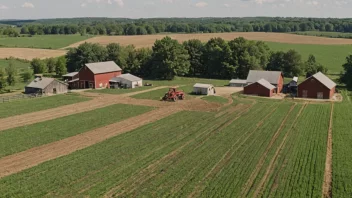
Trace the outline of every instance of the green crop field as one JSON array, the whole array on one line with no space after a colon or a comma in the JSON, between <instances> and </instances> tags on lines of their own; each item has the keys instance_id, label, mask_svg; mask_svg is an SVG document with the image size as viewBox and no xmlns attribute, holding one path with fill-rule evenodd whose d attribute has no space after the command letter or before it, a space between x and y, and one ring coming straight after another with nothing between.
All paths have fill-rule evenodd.
<instances>
[{"instance_id":1,"label":"green crop field","mask_svg":"<svg viewBox=\"0 0 352 198\"><path fill-rule=\"evenodd\" d=\"M66 94L68 95L60 95L41 98L25 99L23 99L7 103L0 103L0 118L2 118L23 114L53 108L59 107L60 106L72 104L90 100L89 98L82 97L70 94Z\"/></svg>"},{"instance_id":2,"label":"green crop field","mask_svg":"<svg viewBox=\"0 0 352 198\"><path fill-rule=\"evenodd\" d=\"M84 197L246 197L260 196L269 197L321 197L325 163L327 133L329 127L330 105L326 104L298 104L282 101L255 101L244 98L238 98L235 103L222 111L209 113L183 111L137 129L120 135L66 156L49 161L37 166L0 179L0 194L5 197L40 197L44 196L65 197L79 196ZM250 102L240 103L245 100Z\"/></svg>"},{"instance_id":3,"label":"green crop field","mask_svg":"<svg viewBox=\"0 0 352 198\"><path fill-rule=\"evenodd\" d=\"M81 113L68 116L31 125L15 128L3 131L0 131L0 158L12 154L26 150L31 148L60 140L72 136L79 134L123 120L146 112L152 109L151 107L126 105L119 104ZM110 116L103 116L108 115Z\"/></svg>"},{"instance_id":4,"label":"green crop field","mask_svg":"<svg viewBox=\"0 0 352 198\"><path fill-rule=\"evenodd\" d=\"M36 35L38 36L26 37L4 37L0 38L0 47L6 47L27 48L32 48L51 49L57 49L69 46L69 45L80 41L85 40L92 37L87 36L75 35Z\"/></svg>"},{"instance_id":5,"label":"green crop field","mask_svg":"<svg viewBox=\"0 0 352 198\"><path fill-rule=\"evenodd\" d=\"M333 123L333 176L332 195L335 197L350 197L352 193L352 154L351 156L352 148L352 143L351 145L352 137L351 131L352 123L351 121L352 117L352 110L351 105L349 100L348 104L336 104L334 108Z\"/></svg>"},{"instance_id":6,"label":"green crop field","mask_svg":"<svg viewBox=\"0 0 352 198\"><path fill-rule=\"evenodd\" d=\"M287 51L293 49L301 53L303 59L306 61L310 53L316 56L317 61L327 67L329 71L328 74L339 74L343 69L342 65L346 62L346 57L352 54L352 45L319 45L297 44L289 44L281 43L267 42L271 50L276 51L280 50Z\"/></svg>"}]
</instances>

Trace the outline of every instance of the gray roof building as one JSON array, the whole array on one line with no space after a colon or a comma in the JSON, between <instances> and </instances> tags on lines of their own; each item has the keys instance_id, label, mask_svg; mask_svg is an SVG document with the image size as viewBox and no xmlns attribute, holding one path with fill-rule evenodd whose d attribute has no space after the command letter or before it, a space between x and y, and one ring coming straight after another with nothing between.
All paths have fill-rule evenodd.
<instances>
[{"instance_id":1,"label":"gray roof building","mask_svg":"<svg viewBox=\"0 0 352 198\"><path fill-rule=\"evenodd\" d=\"M206 84L196 83L194 86L194 87L199 88L209 88L214 87L214 86L210 84Z\"/></svg>"},{"instance_id":2,"label":"gray roof building","mask_svg":"<svg viewBox=\"0 0 352 198\"><path fill-rule=\"evenodd\" d=\"M121 78L132 82L141 81L142 79L129 73L125 73L127 74L123 74L119 76L115 77L110 80L110 82L119 82L119 78L120 80Z\"/></svg>"},{"instance_id":3,"label":"gray roof building","mask_svg":"<svg viewBox=\"0 0 352 198\"><path fill-rule=\"evenodd\" d=\"M70 73L63 75L63 77L73 77L77 75L79 73L77 72L74 72Z\"/></svg>"},{"instance_id":4,"label":"gray roof building","mask_svg":"<svg viewBox=\"0 0 352 198\"><path fill-rule=\"evenodd\" d=\"M41 77L43 78L38 78L34 79L31 83L26 86L27 87L34 88L43 89L45 88L56 79L52 78L49 78Z\"/></svg>"},{"instance_id":5,"label":"gray roof building","mask_svg":"<svg viewBox=\"0 0 352 198\"><path fill-rule=\"evenodd\" d=\"M282 72L278 71L264 71L254 70L250 70L247 79L247 83L249 84L254 83L262 79L264 79L270 83L274 85L276 85L277 84L279 80L282 75Z\"/></svg>"},{"instance_id":6,"label":"gray roof building","mask_svg":"<svg viewBox=\"0 0 352 198\"><path fill-rule=\"evenodd\" d=\"M267 80L263 79L261 79L256 82L267 88L271 90L276 88L274 85L270 84Z\"/></svg>"},{"instance_id":7,"label":"gray roof building","mask_svg":"<svg viewBox=\"0 0 352 198\"><path fill-rule=\"evenodd\" d=\"M247 82L247 80L237 79L233 79L229 82L235 84L246 84Z\"/></svg>"},{"instance_id":8,"label":"gray roof building","mask_svg":"<svg viewBox=\"0 0 352 198\"><path fill-rule=\"evenodd\" d=\"M122 71L122 69L113 61L107 61L109 62L105 62L91 63L85 64L87 68L88 68L95 74L109 73L110 72Z\"/></svg>"}]
</instances>

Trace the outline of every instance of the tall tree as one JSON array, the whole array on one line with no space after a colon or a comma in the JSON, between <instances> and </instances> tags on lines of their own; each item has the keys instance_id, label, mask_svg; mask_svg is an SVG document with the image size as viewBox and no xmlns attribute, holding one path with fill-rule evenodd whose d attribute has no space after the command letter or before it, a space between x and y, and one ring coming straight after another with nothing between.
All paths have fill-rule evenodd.
<instances>
[{"instance_id":1,"label":"tall tree","mask_svg":"<svg viewBox=\"0 0 352 198\"><path fill-rule=\"evenodd\" d=\"M78 48L74 48L70 49L66 56L67 62L67 69L70 73L71 72L77 71L87 63L98 62L106 61L107 57L107 52L106 48L98 44L86 43L82 43Z\"/></svg>"},{"instance_id":2,"label":"tall tree","mask_svg":"<svg viewBox=\"0 0 352 198\"><path fill-rule=\"evenodd\" d=\"M59 57L56 63L55 70L57 76L61 76L67 73L67 70L66 65L67 61L65 57Z\"/></svg>"},{"instance_id":3,"label":"tall tree","mask_svg":"<svg viewBox=\"0 0 352 198\"><path fill-rule=\"evenodd\" d=\"M22 81L22 82L26 83L30 82L29 81L32 77L32 73L29 69L28 71L26 71L20 74Z\"/></svg>"},{"instance_id":4,"label":"tall tree","mask_svg":"<svg viewBox=\"0 0 352 198\"><path fill-rule=\"evenodd\" d=\"M346 61L343 65L344 73L342 74L340 78L340 82L346 84L346 85L350 91L352 88L352 55L350 55L346 57Z\"/></svg>"},{"instance_id":5,"label":"tall tree","mask_svg":"<svg viewBox=\"0 0 352 198\"><path fill-rule=\"evenodd\" d=\"M49 60L48 58L46 62L47 68L48 73L53 73L55 70L56 60L53 58L49 58Z\"/></svg>"},{"instance_id":6,"label":"tall tree","mask_svg":"<svg viewBox=\"0 0 352 198\"><path fill-rule=\"evenodd\" d=\"M204 47L203 59L207 72L207 76L209 77L224 78L230 78L235 75L236 66L232 64L231 65L232 59L232 52L229 45L228 44L224 39L220 38L213 38L208 41Z\"/></svg>"},{"instance_id":7,"label":"tall tree","mask_svg":"<svg viewBox=\"0 0 352 198\"><path fill-rule=\"evenodd\" d=\"M202 60L203 55L204 47L203 43L199 40L197 39L193 39L191 40L186 41L182 44L184 45L186 50L188 51L190 63L191 64L190 69L190 73L192 76L201 75L205 75L206 73L206 68L205 68L203 63Z\"/></svg>"},{"instance_id":8,"label":"tall tree","mask_svg":"<svg viewBox=\"0 0 352 198\"><path fill-rule=\"evenodd\" d=\"M151 76L152 70L151 66L152 66L151 62L152 50L148 48L141 48L136 51L137 55L137 58L139 62L140 68L138 72L135 74L138 74L144 76Z\"/></svg>"},{"instance_id":9,"label":"tall tree","mask_svg":"<svg viewBox=\"0 0 352 198\"><path fill-rule=\"evenodd\" d=\"M269 59L269 63L267 65L266 70L273 71L282 71L283 67L284 63L285 65L284 55L285 57L285 52L281 51L276 51L278 52L271 52L270 58Z\"/></svg>"},{"instance_id":10,"label":"tall tree","mask_svg":"<svg viewBox=\"0 0 352 198\"><path fill-rule=\"evenodd\" d=\"M285 62L282 70L285 76L293 77L294 76L300 76L304 70L304 65L302 62L302 58L301 56L297 51L293 50L289 50L289 51L285 53L284 58Z\"/></svg>"},{"instance_id":11,"label":"tall tree","mask_svg":"<svg viewBox=\"0 0 352 198\"><path fill-rule=\"evenodd\" d=\"M34 74L40 74L45 73L46 69L46 65L45 65L44 61L41 60L37 58L36 58L32 60L30 64L30 65L32 69Z\"/></svg>"},{"instance_id":12,"label":"tall tree","mask_svg":"<svg viewBox=\"0 0 352 198\"><path fill-rule=\"evenodd\" d=\"M12 86L15 85L16 81L16 77L17 73L16 69L12 61L10 61L8 67L4 70L6 70L7 76L6 80L8 85Z\"/></svg>"},{"instance_id":13,"label":"tall tree","mask_svg":"<svg viewBox=\"0 0 352 198\"><path fill-rule=\"evenodd\" d=\"M129 49L134 48L133 46L129 46L125 47L122 46L117 43L112 43L108 45L107 46L107 58L109 61L113 61L118 65L124 70L127 68L127 64L128 52Z\"/></svg>"},{"instance_id":14,"label":"tall tree","mask_svg":"<svg viewBox=\"0 0 352 198\"><path fill-rule=\"evenodd\" d=\"M7 86L5 76L5 71L4 73L3 69L0 68L0 91L3 91L6 87Z\"/></svg>"},{"instance_id":15,"label":"tall tree","mask_svg":"<svg viewBox=\"0 0 352 198\"><path fill-rule=\"evenodd\" d=\"M153 74L155 78L167 79L169 80L174 78L176 76L183 76L188 73L190 65L188 52L178 41L171 38L167 36L161 40L157 40L153 46L152 61Z\"/></svg>"},{"instance_id":16,"label":"tall tree","mask_svg":"<svg viewBox=\"0 0 352 198\"><path fill-rule=\"evenodd\" d=\"M317 62L315 56L311 54L310 54L307 61L306 60L304 68L306 73L306 78L307 78L313 75L318 72L327 73L327 68L325 67L321 64Z\"/></svg>"}]
</instances>

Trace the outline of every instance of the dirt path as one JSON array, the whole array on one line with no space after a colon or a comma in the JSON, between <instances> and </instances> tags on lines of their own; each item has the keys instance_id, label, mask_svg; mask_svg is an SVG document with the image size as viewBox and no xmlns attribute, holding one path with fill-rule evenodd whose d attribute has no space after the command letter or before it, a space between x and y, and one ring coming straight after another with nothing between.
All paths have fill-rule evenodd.
<instances>
[{"instance_id":1,"label":"dirt path","mask_svg":"<svg viewBox=\"0 0 352 198\"><path fill-rule=\"evenodd\" d=\"M332 196L332 145L332 133L333 121L334 103L332 103L331 106L331 110L329 127L327 143L327 149L325 167L324 177L322 196L324 198L331 198Z\"/></svg>"},{"instance_id":2,"label":"dirt path","mask_svg":"<svg viewBox=\"0 0 352 198\"><path fill-rule=\"evenodd\" d=\"M307 103L304 105L303 105L296 117L291 126L289 131L287 132L278 148L277 149L274 155L267 168L265 173L258 186L254 193L253 197L258 197L262 191L264 186L268 181L267 181L269 176L271 175L274 170L274 166L277 159L281 151L285 145L286 144L286 140L288 136L297 123L296 123L301 114L307 105Z\"/></svg>"},{"instance_id":3,"label":"dirt path","mask_svg":"<svg viewBox=\"0 0 352 198\"><path fill-rule=\"evenodd\" d=\"M120 134L133 130L146 124L151 123L173 114L182 110L180 108L160 108L152 111L129 119L94 130L59 141L51 143L45 145L30 149L26 151L5 157L0 159L0 178L13 174L32 167L42 163L74 152L85 148Z\"/></svg>"},{"instance_id":4,"label":"dirt path","mask_svg":"<svg viewBox=\"0 0 352 198\"><path fill-rule=\"evenodd\" d=\"M289 111L282 122L280 126L272 138L270 142L260 159L255 169L247 181L245 185L243 191L242 189L241 196L243 197L247 195L248 193L248 192L253 185L254 182L258 174L262 168L263 166L268 153L277 139L281 132L286 122L292 111L293 111L297 104L296 103L292 105Z\"/></svg>"}]
</instances>

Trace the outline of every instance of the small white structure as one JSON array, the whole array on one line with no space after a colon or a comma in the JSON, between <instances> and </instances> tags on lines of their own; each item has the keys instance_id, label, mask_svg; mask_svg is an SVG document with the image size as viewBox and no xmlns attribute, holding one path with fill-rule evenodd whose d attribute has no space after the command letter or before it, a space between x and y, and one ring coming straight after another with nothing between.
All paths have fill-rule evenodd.
<instances>
[{"instance_id":1,"label":"small white structure","mask_svg":"<svg viewBox=\"0 0 352 198\"><path fill-rule=\"evenodd\" d=\"M109 81L110 83L110 88L121 88L119 87L126 88L133 88L141 86L143 86L143 82L141 78L138 77L128 73L127 74L123 74L119 76L113 78Z\"/></svg>"},{"instance_id":2,"label":"small white structure","mask_svg":"<svg viewBox=\"0 0 352 198\"><path fill-rule=\"evenodd\" d=\"M193 87L193 93L199 95L215 95L216 92L214 86L210 84L204 84L196 83Z\"/></svg>"},{"instance_id":3,"label":"small white structure","mask_svg":"<svg viewBox=\"0 0 352 198\"><path fill-rule=\"evenodd\" d=\"M247 80L237 79L233 79L229 82L229 86L232 87L243 87L247 86Z\"/></svg>"}]
</instances>

